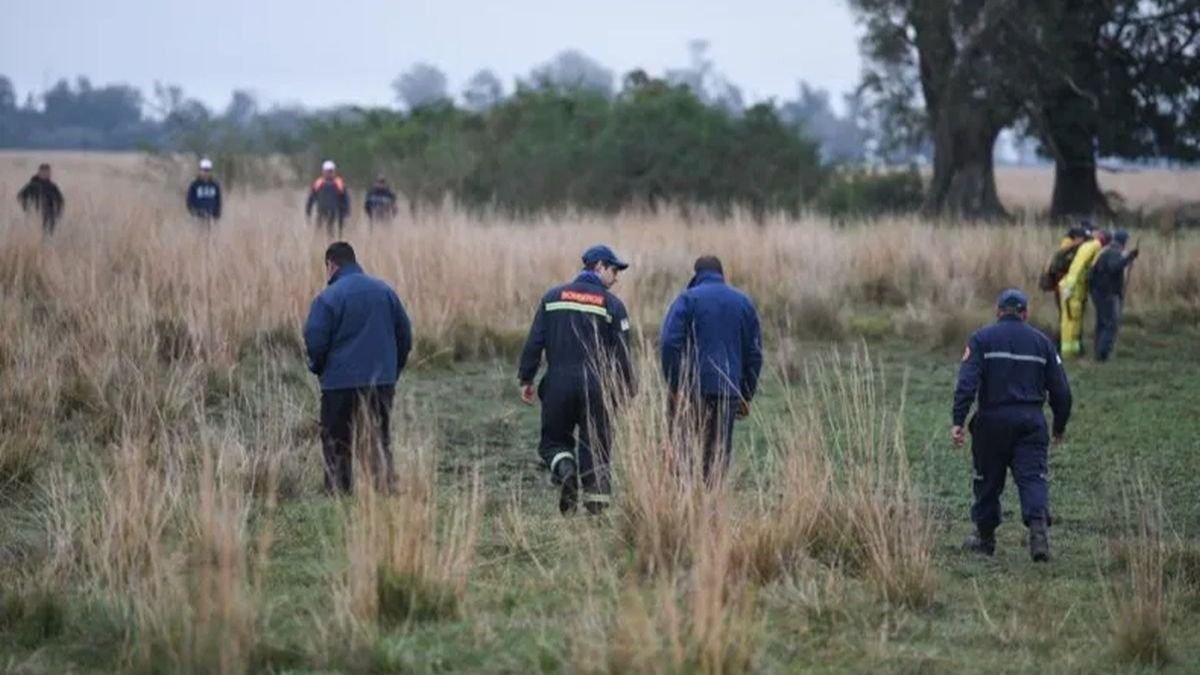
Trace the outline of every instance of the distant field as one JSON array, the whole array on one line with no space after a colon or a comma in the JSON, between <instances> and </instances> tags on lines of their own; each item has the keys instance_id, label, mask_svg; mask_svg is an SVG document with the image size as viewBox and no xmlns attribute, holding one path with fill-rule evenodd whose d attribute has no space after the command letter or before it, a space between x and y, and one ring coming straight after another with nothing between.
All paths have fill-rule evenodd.
<instances>
[{"instance_id":1,"label":"distant field","mask_svg":"<svg viewBox=\"0 0 1200 675\"><path fill-rule=\"evenodd\" d=\"M0 186L6 193L15 191L33 172L40 161L51 161L55 166L66 189L75 181L87 182L102 176L115 176L157 183L181 180L190 173L190 167L183 161L166 173L161 162L149 163L141 153L109 153L0 151ZM1132 169L1119 172L1101 171L1099 177L1102 189L1119 193L1129 208L1152 209L1176 204L1200 202L1200 170ZM1048 209L1053 187L1053 167L997 167L998 192L1007 208L1036 212Z\"/></svg>"},{"instance_id":2,"label":"distant field","mask_svg":"<svg viewBox=\"0 0 1200 675\"><path fill-rule=\"evenodd\" d=\"M1028 561L1010 487L997 557L979 560L955 550L969 528L970 461L947 442L951 390L963 342L1005 285L1029 289L1036 323L1051 327L1055 310L1032 285L1061 232L1036 226L935 226L912 218L868 224L834 224L818 218L686 222L673 214L566 215L517 221L440 209L372 230L356 216L347 233L368 271L394 283L414 319L418 346L397 398L394 432L401 491L386 499L363 489L351 500L320 496L316 384L303 365L299 330L311 297L324 286L320 256L329 240L304 222L302 189L232 194L221 227L207 233L182 213L184 168L168 178L138 155L49 155L67 194L68 212L58 235L47 241L8 195L0 205L0 671L19 673L381 673L1108 673L1194 673L1200 660L1200 478L1189 468L1200 455L1200 235L1137 232L1144 254L1133 274L1128 318L1114 363L1069 363L1077 403L1068 443L1052 452L1055 563L1036 567ZM517 402L514 359L542 290L573 275L584 246L607 241L635 263L616 288L633 315L642 387L619 415L616 505L605 518L563 520L535 459L537 412ZM740 430L732 489L713 496L677 480L663 456L669 444L653 350L663 312L702 252L722 255L733 281L753 295L763 316L768 359L764 390ZM13 194L41 157L0 153L0 188ZM1037 191L1036 175L1021 173L1019 190Z\"/></svg>"}]
</instances>

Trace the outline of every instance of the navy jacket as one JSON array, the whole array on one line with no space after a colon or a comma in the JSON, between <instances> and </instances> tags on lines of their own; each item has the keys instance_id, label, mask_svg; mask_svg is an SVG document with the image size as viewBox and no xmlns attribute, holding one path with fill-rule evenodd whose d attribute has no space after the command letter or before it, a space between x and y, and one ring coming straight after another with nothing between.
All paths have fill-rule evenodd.
<instances>
[{"instance_id":1,"label":"navy jacket","mask_svg":"<svg viewBox=\"0 0 1200 675\"><path fill-rule=\"evenodd\" d=\"M672 304L664 321L661 336L661 358L663 373L672 392L678 391L682 382L694 380L691 384L701 395L740 397L748 401L755 395L763 362L762 339L758 314L751 300L742 292L726 284L721 274L706 271L693 278L684 292Z\"/></svg>"},{"instance_id":2,"label":"navy jacket","mask_svg":"<svg viewBox=\"0 0 1200 675\"><path fill-rule=\"evenodd\" d=\"M603 286L599 277L590 271L584 271L571 283L550 289L543 297L538 307L525 345L520 358L518 377L522 384L532 383L539 368L544 351L547 363L547 377L576 378L588 386L597 386L605 382L598 366L615 368L617 377L630 389L633 385L633 373L628 344L630 325L627 310L621 301Z\"/></svg>"},{"instance_id":3,"label":"navy jacket","mask_svg":"<svg viewBox=\"0 0 1200 675\"><path fill-rule=\"evenodd\" d=\"M1102 298L1111 295L1123 297L1125 281L1125 270L1134 258L1125 254L1123 246L1116 244L1109 244L1097 258L1091 270L1089 277L1089 286L1092 294Z\"/></svg>"},{"instance_id":4,"label":"navy jacket","mask_svg":"<svg viewBox=\"0 0 1200 675\"><path fill-rule=\"evenodd\" d=\"M383 281L366 275L358 265L352 264L343 267L335 273L327 288L314 299L304 329L304 337L310 370L319 376L322 391L394 385L405 366L412 346L411 323L396 293Z\"/></svg>"},{"instance_id":5,"label":"navy jacket","mask_svg":"<svg viewBox=\"0 0 1200 675\"><path fill-rule=\"evenodd\" d=\"M220 184L216 181L197 178L191 183L187 195L187 207L190 214L199 218L220 219L222 203Z\"/></svg>"},{"instance_id":6,"label":"navy jacket","mask_svg":"<svg viewBox=\"0 0 1200 675\"><path fill-rule=\"evenodd\" d=\"M960 367L952 414L954 426L963 426L973 402L977 397L979 413L997 412L1012 406L1042 406L1048 398L1054 416L1053 427L1056 434L1064 432L1071 413L1072 399L1067 377L1052 340L1017 316L1004 316L995 323L979 330L970 339Z\"/></svg>"},{"instance_id":7,"label":"navy jacket","mask_svg":"<svg viewBox=\"0 0 1200 675\"><path fill-rule=\"evenodd\" d=\"M59 217L64 207L64 198L58 186L51 180L45 180L35 174L25 186L18 192L18 198L24 211L34 210L40 212L45 220L53 222Z\"/></svg>"},{"instance_id":8,"label":"navy jacket","mask_svg":"<svg viewBox=\"0 0 1200 675\"><path fill-rule=\"evenodd\" d=\"M364 204L364 210L369 219L390 219L396 215L396 194L389 189L381 187L374 187L367 193Z\"/></svg>"},{"instance_id":9,"label":"navy jacket","mask_svg":"<svg viewBox=\"0 0 1200 675\"><path fill-rule=\"evenodd\" d=\"M312 185L306 205L306 215L310 217L315 206L319 217L325 219L335 219L342 220L348 216L350 211L350 199L344 180L339 176L327 180L323 176L316 179Z\"/></svg>"}]
</instances>

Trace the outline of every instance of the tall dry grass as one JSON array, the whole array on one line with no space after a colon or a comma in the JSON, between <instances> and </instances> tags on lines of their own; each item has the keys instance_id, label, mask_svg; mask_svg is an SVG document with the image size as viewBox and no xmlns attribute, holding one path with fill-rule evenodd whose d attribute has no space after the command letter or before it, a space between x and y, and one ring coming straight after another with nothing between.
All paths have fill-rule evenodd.
<instances>
[{"instance_id":1,"label":"tall dry grass","mask_svg":"<svg viewBox=\"0 0 1200 675\"><path fill-rule=\"evenodd\" d=\"M1124 661L1162 667L1172 659L1168 642L1173 596L1168 577L1169 561L1174 542L1160 492L1143 476L1138 475L1121 486L1120 523L1111 551L1119 566L1119 576L1107 583L1105 599L1109 611L1114 649L1117 657Z\"/></svg>"}]
</instances>

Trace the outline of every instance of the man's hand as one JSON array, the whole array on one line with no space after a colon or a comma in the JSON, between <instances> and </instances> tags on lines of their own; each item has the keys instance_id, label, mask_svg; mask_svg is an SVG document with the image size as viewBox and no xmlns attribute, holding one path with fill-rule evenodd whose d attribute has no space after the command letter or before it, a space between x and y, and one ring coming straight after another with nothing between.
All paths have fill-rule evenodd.
<instances>
[{"instance_id":1,"label":"man's hand","mask_svg":"<svg viewBox=\"0 0 1200 675\"><path fill-rule=\"evenodd\" d=\"M1052 445L1057 447L1062 445L1066 441L1066 436L1065 432L1057 432L1052 435Z\"/></svg>"},{"instance_id":2,"label":"man's hand","mask_svg":"<svg viewBox=\"0 0 1200 675\"><path fill-rule=\"evenodd\" d=\"M520 396L522 401L526 404L531 406L535 404L537 395L535 387L532 383L524 383L520 385Z\"/></svg>"},{"instance_id":3,"label":"man's hand","mask_svg":"<svg viewBox=\"0 0 1200 675\"><path fill-rule=\"evenodd\" d=\"M1135 248L1126 255L1131 263L1136 260L1140 254L1140 250Z\"/></svg>"},{"instance_id":4,"label":"man's hand","mask_svg":"<svg viewBox=\"0 0 1200 675\"><path fill-rule=\"evenodd\" d=\"M956 425L951 428L951 437L952 443L955 448L960 448L964 446L966 438L966 432L964 427Z\"/></svg>"},{"instance_id":5,"label":"man's hand","mask_svg":"<svg viewBox=\"0 0 1200 675\"><path fill-rule=\"evenodd\" d=\"M736 419L744 419L750 415L751 407L750 401L743 399L740 400L736 414Z\"/></svg>"}]
</instances>

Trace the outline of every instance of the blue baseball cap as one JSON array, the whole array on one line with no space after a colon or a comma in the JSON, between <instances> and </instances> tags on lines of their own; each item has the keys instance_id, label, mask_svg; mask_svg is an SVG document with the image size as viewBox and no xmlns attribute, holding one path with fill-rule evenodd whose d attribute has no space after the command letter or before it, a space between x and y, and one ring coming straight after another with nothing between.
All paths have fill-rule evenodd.
<instances>
[{"instance_id":1,"label":"blue baseball cap","mask_svg":"<svg viewBox=\"0 0 1200 675\"><path fill-rule=\"evenodd\" d=\"M1127 231L1123 229L1117 229L1113 234L1113 240L1122 245L1126 244L1128 240L1129 236Z\"/></svg>"},{"instance_id":2,"label":"blue baseball cap","mask_svg":"<svg viewBox=\"0 0 1200 675\"><path fill-rule=\"evenodd\" d=\"M605 263L619 270L624 270L628 268L629 264L619 258L611 248L606 245L596 245L589 248L583 253L582 258L584 265L591 265L597 263Z\"/></svg>"},{"instance_id":3,"label":"blue baseball cap","mask_svg":"<svg viewBox=\"0 0 1200 675\"><path fill-rule=\"evenodd\" d=\"M1026 310L1028 306L1028 299L1021 290L1014 288L1003 290L997 300L997 308L1002 309Z\"/></svg>"}]
</instances>

